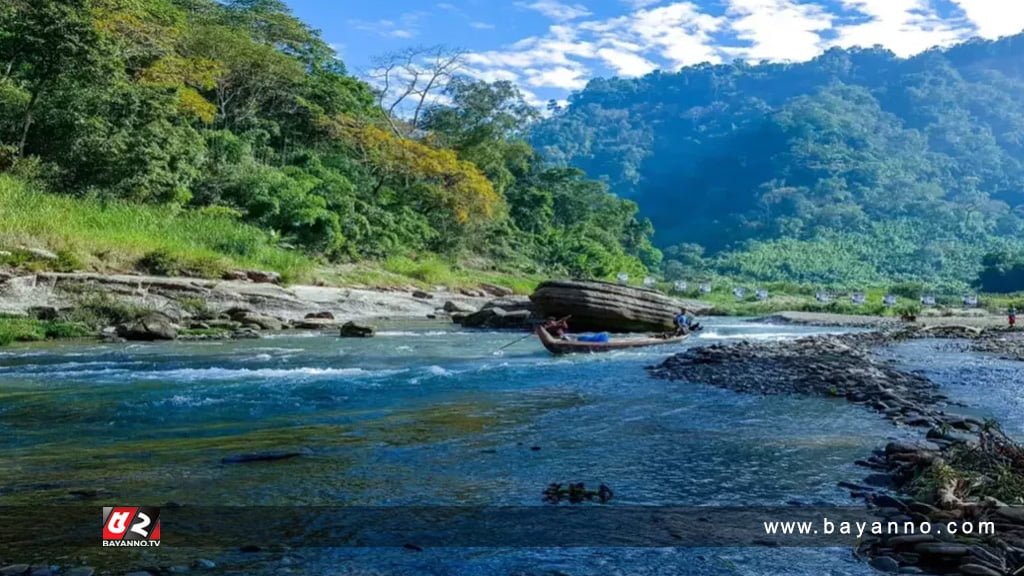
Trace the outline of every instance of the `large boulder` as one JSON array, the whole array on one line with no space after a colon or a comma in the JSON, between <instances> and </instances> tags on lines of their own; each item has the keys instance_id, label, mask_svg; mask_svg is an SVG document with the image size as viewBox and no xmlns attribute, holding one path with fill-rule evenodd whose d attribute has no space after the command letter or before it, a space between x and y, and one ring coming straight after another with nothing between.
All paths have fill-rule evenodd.
<instances>
[{"instance_id":1,"label":"large boulder","mask_svg":"<svg viewBox=\"0 0 1024 576\"><path fill-rule=\"evenodd\" d=\"M536 313L534 304L526 297L508 297L493 300L487 303L478 311L471 314L453 314L453 321L468 328L523 329L531 329L539 318Z\"/></svg>"},{"instance_id":2,"label":"large boulder","mask_svg":"<svg viewBox=\"0 0 1024 576\"><path fill-rule=\"evenodd\" d=\"M118 326L116 332L119 337L131 341L148 341L173 340L177 338L178 332L177 326L165 315L153 312L145 315L133 321Z\"/></svg>"},{"instance_id":3,"label":"large boulder","mask_svg":"<svg viewBox=\"0 0 1024 576\"><path fill-rule=\"evenodd\" d=\"M569 324L573 331L652 332L668 331L674 328L674 318L681 306L678 301L653 290L604 282L575 281L550 281L542 283L529 298L544 317L571 317Z\"/></svg>"}]
</instances>

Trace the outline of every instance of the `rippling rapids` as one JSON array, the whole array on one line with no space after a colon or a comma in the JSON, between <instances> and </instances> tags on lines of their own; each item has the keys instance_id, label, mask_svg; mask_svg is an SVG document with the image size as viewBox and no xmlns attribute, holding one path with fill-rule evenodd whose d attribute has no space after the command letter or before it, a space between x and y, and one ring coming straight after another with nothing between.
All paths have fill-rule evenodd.
<instances>
[{"instance_id":1,"label":"rippling rapids","mask_svg":"<svg viewBox=\"0 0 1024 576\"><path fill-rule=\"evenodd\" d=\"M374 339L354 340L314 334L278 336L252 341L134 345L65 344L4 349L0 361L0 505L82 504L72 494L84 490L98 491L100 502L206 505L330 506L543 505L541 493L550 482L607 483L616 493L610 505L690 505L855 504L836 483L866 474L852 464L889 439L911 436L868 411L833 399L741 396L721 389L648 379L643 369L673 352L669 347L600 355L553 358L532 338L495 353L522 334L460 331L430 325L385 329ZM871 574L847 549L429 549L419 553L403 549L316 548L294 550L286 559L292 573L373 574L409 573L448 574ZM786 339L824 330L763 325L730 320L708 322L706 330L683 347L741 339ZM302 458L227 466L220 459L240 453L302 451ZM281 556L248 565L241 573L280 573ZM976 357L962 354L962 363L933 369L948 376ZM954 394L960 380L947 377ZM919 349L893 355L917 357Z\"/></svg>"}]
</instances>

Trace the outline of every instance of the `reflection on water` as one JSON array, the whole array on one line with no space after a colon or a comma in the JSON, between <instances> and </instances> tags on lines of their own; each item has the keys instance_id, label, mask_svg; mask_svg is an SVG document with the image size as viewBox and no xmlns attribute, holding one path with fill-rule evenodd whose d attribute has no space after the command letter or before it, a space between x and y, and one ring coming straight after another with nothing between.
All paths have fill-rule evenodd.
<instances>
[{"instance_id":1,"label":"reflection on water","mask_svg":"<svg viewBox=\"0 0 1024 576\"><path fill-rule=\"evenodd\" d=\"M376 339L345 340L312 334L280 336L258 341L162 344L143 346L70 345L8 349L0 354L0 504L81 503L69 492L82 489L99 490L99 503L168 502L214 505L541 505L541 491L550 482L606 483L616 491L612 505L723 505L851 502L835 482L864 476L851 462L900 432L874 414L835 400L741 396L725 390L648 379L642 369L673 351L665 348L553 359L532 338L495 354L521 333L455 331L433 324L420 328L385 328ZM343 565L383 573L650 573L741 574L868 574L870 570L850 558L849 550L435 550L413 555L406 550L306 550L295 554L308 574ZM743 338L782 339L821 330L730 322L709 322L704 333L683 346ZM263 451L303 451L305 456L273 463L222 465L223 456Z\"/></svg>"}]
</instances>

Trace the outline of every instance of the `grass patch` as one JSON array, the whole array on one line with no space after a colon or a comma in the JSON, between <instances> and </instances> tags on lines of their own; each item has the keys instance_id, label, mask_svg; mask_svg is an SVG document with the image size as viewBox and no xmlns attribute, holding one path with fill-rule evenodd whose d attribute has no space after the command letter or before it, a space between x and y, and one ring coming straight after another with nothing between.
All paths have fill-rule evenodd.
<instances>
[{"instance_id":1,"label":"grass patch","mask_svg":"<svg viewBox=\"0 0 1024 576\"><path fill-rule=\"evenodd\" d=\"M469 288L477 288L482 284L492 284L508 287L518 294L529 294L546 278L540 275L498 270L482 270L434 257L428 257L416 259L396 256L381 262L367 262L339 267L331 271L329 279L332 283L343 285L357 285L375 288L392 288L412 286L429 290L435 286L445 286L451 289Z\"/></svg>"},{"instance_id":2,"label":"grass patch","mask_svg":"<svg viewBox=\"0 0 1024 576\"><path fill-rule=\"evenodd\" d=\"M212 210L200 211L178 210L165 206L151 206L69 197L44 193L25 182L6 175L0 175L0 249L11 253L6 264L53 270L90 269L101 271L119 271L142 269L155 272L184 272L206 277L218 277L229 267L275 270L288 282L306 279L314 266L304 254L277 246L269 235L257 228L241 223L232 215ZM17 250L19 246L44 247L59 255L57 260L41 261Z\"/></svg>"},{"instance_id":3,"label":"grass patch","mask_svg":"<svg viewBox=\"0 0 1024 576\"><path fill-rule=\"evenodd\" d=\"M35 342L56 339L88 337L95 334L94 330L86 324L69 321L43 321L29 318L15 317L0 317L0 346L5 346L15 342Z\"/></svg>"}]
</instances>

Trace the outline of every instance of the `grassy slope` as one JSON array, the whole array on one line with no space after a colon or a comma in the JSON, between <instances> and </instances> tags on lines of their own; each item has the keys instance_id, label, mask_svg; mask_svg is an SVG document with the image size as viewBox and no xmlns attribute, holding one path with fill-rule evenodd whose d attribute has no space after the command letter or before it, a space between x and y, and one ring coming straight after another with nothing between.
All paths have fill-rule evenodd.
<instances>
[{"instance_id":1,"label":"grassy slope","mask_svg":"<svg viewBox=\"0 0 1024 576\"><path fill-rule=\"evenodd\" d=\"M313 268L312 262L297 252L277 247L266 233L238 222L232 216L170 210L165 207L143 206L46 194L10 176L0 175L0 250L14 253L3 257L8 263L63 269L91 269L103 271L122 271L135 269L139 261L148 255L156 254L200 275L215 276L229 268L257 268L277 271L290 280L303 279ZM20 247L49 249L61 256L58 261L45 264L31 261L18 251Z\"/></svg>"}]
</instances>

